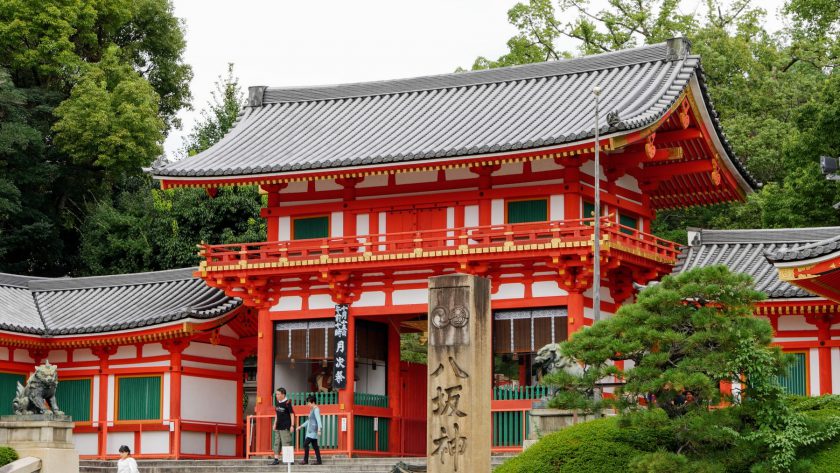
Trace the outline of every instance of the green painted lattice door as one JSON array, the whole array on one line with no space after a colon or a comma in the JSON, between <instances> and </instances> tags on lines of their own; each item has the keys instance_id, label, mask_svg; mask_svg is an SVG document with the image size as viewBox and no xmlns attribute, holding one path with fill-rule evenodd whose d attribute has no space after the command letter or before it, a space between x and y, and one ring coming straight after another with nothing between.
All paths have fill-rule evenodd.
<instances>
[{"instance_id":1,"label":"green painted lattice door","mask_svg":"<svg viewBox=\"0 0 840 473\"><path fill-rule=\"evenodd\" d=\"M778 377L778 382L789 394L806 395L807 391L806 386L807 380L806 361L806 357L805 353L793 353L794 361L787 369L786 375Z\"/></svg>"},{"instance_id":2,"label":"green painted lattice door","mask_svg":"<svg viewBox=\"0 0 840 473\"><path fill-rule=\"evenodd\" d=\"M296 218L293 222L293 240L320 238L324 238L329 237L329 218L326 216L318 216L320 217Z\"/></svg>"},{"instance_id":3,"label":"green painted lattice door","mask_svg":"<svg viewBox=\"0 0 840 473\"><path fill-rule=\"evenodd\" d=\"M25 376L20 374L4 373L0 373L0 393L2 393L2 398L0 398L0 415L9 415L13 414L12 402L17 391L17 384L19 381L22 385L25 381Z\"/></svg>"},{"instance_id":4,"label":"green painted lattice door","mask_svg":"<svg viewBox=\"0 0 840 473\"><path fill-rule=\"evenodd\" d=\"M151 377L128 377L118 378L118 420L148 420L161 419L161 377L156 375Z\"/></svg>"},{"instance_id":5,"label":"green painted lattice door","mask_svg":"<svg viewBox=\"0 0 840 473\"><path fill-rule=\"evenodd\" d=\"M537 200L515 201L508 202L508 223L512 224L516 223L533 222L548 221L548 215L547 202L544 198Z\"/></svg>"},{"instance_id":6,"label":"green painted lattice door","mask_svg":"<svg viewBox=\"0 0 840 473\"><path fill-rule=\"evenodd\" d=\"M56 398L59 408L66 414L71 416L74 422L89 422L91 411L91 378L83 379L60 380L58 388L56 392Z\"/></svg>"}]
</instances>

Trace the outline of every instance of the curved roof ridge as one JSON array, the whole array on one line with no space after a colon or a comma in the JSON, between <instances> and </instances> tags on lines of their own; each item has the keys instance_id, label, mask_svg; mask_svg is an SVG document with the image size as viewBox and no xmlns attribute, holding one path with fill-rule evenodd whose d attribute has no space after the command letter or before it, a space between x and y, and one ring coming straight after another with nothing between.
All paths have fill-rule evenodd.
<instances>
[{"instance_id":1,"label":"curved roof ridge","mask_svg":"<svg viewBox=\"0 0 840 473\"><path fill-rule=\"evenodd\" d=\"M840 227L835 227L838 233L836 236L826 239L817 241L800 246L774 251L769 251L765 252L767 259L771 262L796 261L814 258L835 252L840 250Z\"/></svg>"},{"instance_id":2,"label":"curved roof ridge","mask_svg":"<svg viewBox=\"0 0 840 473\"><path fill-rule=\"evenodd\" d=\"M0 286L23 288L29 288L30 281L41 280L47 280L51 278L33 276L19 275L8 273L0 273Z\"/></svg>"},{"instance_id":3,"label":"curved roof ridge","mask_svg":"<svg viewBox=\"0 0 840 473\"><path fill-rule=\"evenodd\" d=\"M840 234L840 226L827 226L825 227L787 228L773 229L727 229L723 230L711 229L699 229L700 238L699 244L728 243L812 243L830 239Z\"/></svg>"},{"instance_id":4,"label":"curved roof ridge","mask_svg":"<svg viewBox=\"0 0 840 473\"><path fill-rule=\"evenodd\" d=\"M194 278L193 273L198 267L192 267L158 271L82 277L75 278L71 277L31 280L28 287L34 292L87 289L120 286L138 285L183 280Z\"/></svg>"},{"instance_id":5,"label":"curved roof ridge","mask_svg":"<svg viewBox=\"0 0 840 473\"><path fill-rule=\"evenodd\" d=\"M330 100L427 91L441 89L476 86L497 83L578 74L665 60L669 44L664 42L651 45L646 45L635 48L573 58L473 71L466 71L397 79L307 86L275 87L260 86L256 92L264 94L258 104ZM686 56L696 58L700 56Z\"/></svg>"}]
</instances>

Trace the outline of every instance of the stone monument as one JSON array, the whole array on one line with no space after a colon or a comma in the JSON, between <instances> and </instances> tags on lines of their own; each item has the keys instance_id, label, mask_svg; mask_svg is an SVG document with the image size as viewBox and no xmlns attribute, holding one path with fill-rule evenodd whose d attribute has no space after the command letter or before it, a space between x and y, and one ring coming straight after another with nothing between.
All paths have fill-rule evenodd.
<instances>
[{"instance_id":1,"label":"stone monument","mask_svg":"<svg viewBox=\"0 0 840 473\"><path fill-rule=\"evenodd\" d=\"M48 362L37 367L24 386L18 383L17 392L13 401L14 415L0 416L0 444L8 445L16 450L20 457L35 457L41 459L41 473L74 473L79 471L79 456L74 447L72 436L73 423L71 418L60 411L55 398L58 381L56 367Z\"/></svg>"},{"instance_id":2,"label":"stone monument","mask_svg":"<svg viewBox=\"0 0 840 473\"><path fill-rule=\"evenodd\" d=\"M490 471L492 422L491 409L492 343L490 305L490 283L488 279L464 274L455 274L429 278L428 400L427 447L427 469L433 473L486 473Z\"/></svg>"}]
</instances>

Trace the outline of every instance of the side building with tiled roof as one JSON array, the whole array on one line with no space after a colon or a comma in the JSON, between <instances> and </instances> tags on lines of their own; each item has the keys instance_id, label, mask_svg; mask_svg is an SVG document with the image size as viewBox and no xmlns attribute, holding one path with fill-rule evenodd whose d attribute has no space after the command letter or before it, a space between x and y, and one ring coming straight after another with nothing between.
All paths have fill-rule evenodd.
<instances>
[{"instance_id":1,"label":"side building with tiled roof","mask_svg":"<svg viewBox=\"0 0 840 473\"><path fill-rule=\"evenodd\" d=\"M139 457L237 457L243 455L243 359L255 350L252 316L239 299L228 296L193 276L196 267L168 271L79 278L37 278L0 273L0 392L7 393L8 401L0 402L0 414L11 414L11 398L18 382L24 382L36 365L47 361L58 367L59 383L57 402L59 409L72 416L75 423L74 442L81 457L117 457L115 446L129 445Z\"/></svg>"},{"instance_id":2,"label":"side building with tiled roof","mask_svg":"<svg viewBox=\"0 0 840 473\"><path fill-rule=\"evenodd\" d=\"M756 305L756 315L768 319L774 329L774 343L795 356L795 362L780 381L790 392L803 395L840 394L840 285L837 280L838 272L831 267L832 262L840 263L840 227L821 227L793 229L722 230L689 229L689 244L680 256L674 268L675 273L718 264L724 265L734 271L748 274L754 278L756 289L763 292L768 298Z\"/></svg>"}]
</instances>

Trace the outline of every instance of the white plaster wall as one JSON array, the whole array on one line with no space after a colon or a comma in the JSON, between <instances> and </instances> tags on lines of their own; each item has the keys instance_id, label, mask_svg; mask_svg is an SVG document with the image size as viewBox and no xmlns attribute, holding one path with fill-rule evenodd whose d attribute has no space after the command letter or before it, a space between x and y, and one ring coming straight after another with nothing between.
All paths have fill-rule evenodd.
<instances>
[{"instance_id":1,"label":"white plaster wall","mask_svg":"<svg viewBox=\"0 0 840 473\"><path fill-rule=\"evenodd\" d=\"M236 456L236 436L229 434L220 434L218 440L218 452L214 452L218 455L227 456ZM211 439L211 448L215 448L215 444L214 439Z\"/></svg>"},{"instance_id":2,"label":"white plaster wall","mask_svg":"<svg viewBox=\"0 0 840 473\"><path fill-rule=\"evenodd\" d=\"M359 188L365 188L383 186L387 186L388 180L388 174L382 174L380 175L370 175L365 177L363 181L359 183L356 187Z\"/></svg>"},{"instance_id":3,"label":"white plaster wall","mask_svg":"<svg viewBox=\"0 0 840 473\"><path fill-rule=\"evenodd\" d=\"M809 326L805 321L804 316L796 315L786 315L778 317L778 330L814 330L814 326Z\"/></svg>"},{"instance_id":4,"label":"white plaster wall","mask_svg":"<svg viewBox=\"0 0 840 473\"><path fill-rule=\"evenodd\" d=\"M30 356L28 350L20 349L14 349L14 361L19 362L30 363L34 363L34 359Z\"/></svg>"},{"instance_id":5,"label":"white plaster wall","mask_svg":"<svg viewBox=\"0 0 840 473\"><path fill-rule=\"evenodd\" d=\"M73 353L73 359L75 362L88 361L99 361L98 357L93 354L91 349L87 348L83 348L81 349L75 349Z\"/></svg>"},{"instance_id":6,"label":"white plaster wall","mask_svg":"<svg viewBox=\"0 0 840 473\"><path fill-rule=\"evenodd\" d=\"M134 443L134 432L109 432L107 436L107 453L112 454L117 454L120 446L125 445L129 447L132 452L136 451Z\"/></svg>"},{"instance_id":7,"label":"white plaster wall","mask_svg":"<svg viewBox=\"0 0 840 473\"><path fill-rule=\"evenodd\" d=\"M387 233L387 213L385 212L380 212L378 213L379 229L379 234L383 234ZM385 247L381 247L379 248L383 248Z\"/></svg>"},{"instance_id":8,"label":"white plaster wall","mask_svg":"<svg viewBox=\"0 0 840 473\"><path fill-rule=\"evenodd\" d=\"M73 440L76 452L81 455L94 455L98 454L98 434L94 433L73 433Z\"/></svg>"},{"instance_id":9,"label":"white plaster wall","mask_svg":"<svg viewBox=\"0 0 840 473\"><path fill-rule=\"evenodd\" d=\"M163 392L162 405L162 415L163 419L169 419L171 416L170 405L171 407L171 382L170 373L164 372L162 378L162 388Z\"/></svg>"},{"instance_id":10,"label":"white plaster wall","mask_svg":"<svg viewBox=\"0 0 840 473\"><path fill-rule=\"evenodd\" d=\"M119 346L115 354L111 355L108 359L120 359L133 358L137 357L137 350L135 346L131 346L123 345L124 346Z\"/></svg>"},{"instance_id":11,"label":"white plaster wall","mask_svg":"<svg viewBox=\"0 0 840 473\"><path fill-rule=\"evenodd\" d=\"M507 163L502 165L499 170L493 173L494 176L515 175L522 174L523 170L523 163L520 162L516 163Z\"/></svg>"},{"instance_id":12,"label":"white plaster wall","mask_svg":"<svg viewBox=\"0 0 840 473\"><path fill-rule=\"evenodd\" d=\"M298 296L284 296L282 294L278 301L278 303L271 308L271 311L281 311L302 310L302 297Z\"/></svg>"},{"instance_id":13,"label":"white plaster wall","mask_svg":"<svg viewBox=\"0 0 840 473\"><path fill-rule=\"evenodd\" d=\"M163 360L161 361L150 362L144 363L137 363L115 364L111 367L118 368L149 368L154 367L169 366L171 363L167 360Z\"/></svg>"},{"instance_id":14,"label":"white plaster wall","mask_svg":"<svg viewBox=\"0 0 840 473\"><path fill-rule=\"evenodd\" d=\"M353 307L358 307L381 306L385 305L386 294L381 291L367 291L362 293L358 301L353 303Z\"/></svg>"},{"instance_id":15,"label":"white plaster wall","mask_svg":"<svg viewBox=\"0 0 840 473\"><path fill-rule=\"evenodd\" d=\"M820 391L819 362L819 349L815 348L810 348L809 365L809 372L810 396L819 396Z\"/></svg>"},{"instance_id":16,"label":"white plaster wall","mask_svg":"<svg viewBox=\"0 0 840 473\"><path fill-rule=\"evenodd\" d=\"M91 419L92 423L97 423L99 420L100 394L100 376L98 375L92 377L92 397L91 401L93 406Z\"/></svg>"},{"instance_id":17,"label":"white plaster wall","mask_svg":"<svg viewBox=\"0 0 840 473\"><path fill-rule=\"evenodd\" d=\"M465 216L464 221L466 227L474 227L479 225L479 210L478 205L469 205L464 207Z\"/></svg>"},{"instance_id":18,"label":"white plaster wall","mask_svg":"<svg viewBox=\"0 0 840 473\"><path fill-rule=\"evenodd\" d=\"M459 180L475 178L476 174L472 173L468 168L455 168L445 170L446 180L450 181L453 180Z\"/></svg>"},{"instance_id":19,"label":"white plaster wall","mask_svg":"<svg viewBox=\"0 0 840 473\"><path fill-rule=\"evenodd\" d=\"M532 284L532 293L533 297L539 297L562 296L568 295L568 292L559 288L557 282L553 281L537 281Z\"/></svg>"},{"instance_id":20,"label":"white plaster wall","mask_svg":"<svg viewBox=\"0 0 840 473\"><path fill-rule=\"evenodd\" d=\"M399 185L404 184L435 182L437 179L437 171L426 171L424 172L408 172L395 174L396 183Z\"/></svg>"},{"instance_id":21,"label":"white plaster wall","mask_svg":"<svg viewBox=\"0 0 840 473\"><path fill-rule=\"evenodd\" d=\"M288 216L284 216L278 218L278 241L287 241L291 240L291 218Z\"/></svg>"},{"instance_id":22,"label":"white plaster wall","mask_svg":"<svg viewBox=\"0 0 840 473\"><path fill-rule=\"evenodd\" d=\"M611 295L608 285L602 284L600 287L600 293L601 301L610 303L615 302ZM584 293L585 297L592 298L594 294L592 287ZM606 283L609 281L605 280L603 281Z\"/></svg>"},{"instance_id":23,"label":"white plaster wall","mask_svg":"<svg viewBox=\"0 0 840 473\"><path fill-rule=\"evenodd\" d=\"M237 381L206 378L194 376L182 376L181 411L183 420L228 423L232 424L236 423L237 395Z\"/></svg>"},{"instance_id":24,"label":"white plaster wall","mask_svg":"<svg viewBox=\"0 0 840 473\"><path fill-rule=\"evenodd\" d=\"M616 184L620 187L637 193L641 193L638 183L637 179L630 175L625 174L616 181Z\"/></svg>"},{"instance_id":25,"label":"white plaster wall","mask_svg":"<svg viewBox=\"0 0 840 473\"><path fill-rule=\"evenodd\" d=\"M386 377L387 369L384 362L376 360L377 368L374 370L372 365L375 361L363 358L358 358L359 364L356 372L360 379L356 383L356 391L364 393L386 395Z\"/></svg>"},{"instance_id":26,"label":"white plaster wall","mask_svg":"<svg viewBox=\"0 0 840 473\"><path fill-rule=\"evenodd\" d=\"M50 361L51 364L54 364L67 362L67 350L53 350L48 353L48 355L46 359Z\"/></svg>"},{"instance_id":27,"label":"white plaster wall","mask_svg":"<svg viewBox=\"0 0 840 473\"><path fill-rule=\"evenodd\" d=\"M296 182L289 182L285 188L280 191L281 194L288 193L297 193L306 192L308 187L308 182L304 181L298 181Z\"/></svg>"},{"instance_id":28,"label":"white plaster wall","mask_svg":"<svg viewBox=\"0 0 840 473\"><path fill-rule=\"evenodd\" d=\"M525 285L521 283L511 283L509 284L501 284L497 292L491 295L491 300L523 298L525 291Z\"/></svg>"},{"instance_id":29,"label":"white plaster wall","mask_svg":"<svg viewBox=\"0 0 840 473\"><path fill-rule=\"evenodd\" d=\"M356 219L357 235L370 235L370 218L369 214L357 214Z\"/></svg>"},{"instance_id":30,"label":"white plaster wall","mask_svg":"<svg viewBox=\"0 0 840 473\"><path fill-rule=\"evenodd\" d=\"M107 378L108 387L107 390L108 395L107 402L107 420L109 424L114 421L115 391L115 379L113 375L108 375ZM164 389L164 394L169 390Z\"/></svg>"},{"instance_id":31,"label":"white plaster wall","mask_svg":"<svg viewBox=\"0 0 840 473\"><path fill-rule=\"evenodd\" d=\"M164 454L169 453L169 437L170 435L168 431L155 431L151 432L141 432L141 449L143 454Z\"/></svg>"},{"instance_id":32,"label":"white plaster wall","mask_svg":"<svg viewBox=\"0 0 840 473\"><path fill-rule=\"evenodd\" d=\"M206 454L205 450L206 444L206 434L202 432L181 432L181 453L186 454Z\"/></svg>"},{"instance_id":33,"label":"white plaster wall","mask_svg":"<svg viewBox=\"0 0 840 473\"><path fill-rule=\"evenodd\" d=\"M594 170L595 168L594 164L594 160L588 160L582 164L580 168L581 172L590 176L594 176L595 174ZM602 164L600 175L603 183L605 174L603 168ZM603 185L602 188L603 191Z\"/></svg>"},{"instance_id":34,"label":"white plaster wall","mask_svg":"<svg viewBox=\"0 0 840 473\"><path fill-rule=\"evenodd\" d=\"M774 337L773 340L775 342L816 342L818 338L814 337Z\"/></svg>"},{"instance_id":35,"label":"white plaster wall","mask_svg":"<svg viewBox=\"0 0 840 473\"><path fill-rule=\"evenodd\" d=\"M340 190L344 188L339 185L332 179L321 179L315 181L315 191L334 190Z\"/></svg>"},{"instance_id":36,"label":"white plaster wall","mask_svg":"<svg viewBox=\"0 0 840 473\"><path fill-rule=\"evenodd\" d=\"M9 349L6 347L0 347L0 360L9 360Z\"/></svg>"},{"instance_id":37,"label":"white plaster wall","mask_svg":"<svg viewBox=\"0 0 840 473\"><path fill-rule=\"evenodd\" d=\"M493 199L491 202L491 225L500 225L505 223L505 203L504 199Z\"/></svg>"},{"instance_id":38,"label":"white plaster wall","mask_svg":"<svg viewBox=\"0 0 840 473\"><path fill-rule=\"evenodd\" d=\"M332 212L330 220L331 220L331 224L330 237L340 237L344 236L343 221L343 212L340 211L336 212Z\"/></svg>"},{"instance_id":39,"label":"white plaster wall","mask_svg":"<svg viewBox=\"0 0 840 473\"><path fill-rule=\"evenodd\" d=\"M229 347L221 345L215 345L204 343L192 342L182 353L196 356L200 356L219 359L231 360L235 360L235 358L232 354Z\"/></svg>"},{"instance_id":40,"label":"white plaster wall","mask_svg":"<svg viewBox=\"0 0 840 473\"><path fill-rule=\"evenodd\" d=\"M142 349L142 353L143 357L165 356L169 355L169 351L164 349L161 343L152 343L143 345Z\"/></svg>"},{"instance_id":41,"label":"white plaster wall","mask_svg":"<svg viewBox=\"0 0 840 473\"><path fill-rule=\"evenodd\" d=\"M564 213L564 195L551 195L549 205L549 220L562 220L565 218Z\"/></svg>"},{"instance_id":42,"label":"white plaster wall","mask_svg":"<svg viewBox=\"0 0 840 473\"><path fill-rule=\"evenodd\" d=\"M220 335L237 339L239 338L239 335L232 329L227 325L225 325L220 328Z\"/></svg>"},{"instance_id":43,"label":"white plaster wall","mask_svg":"<svg viewBox=\"0 0 840 473\"><path fill-rule=\"evenodd\" d=\"M428 291L425 289L413 289L409 290L396 290L393 292L392 299L394 305L409 304L415 304L428 303Z\"/></svg>"},{"instance_id":44,"label":"white plaster wall","mask_svg":"<svg viewBox=\"0 0 840 473\"><path fill-rule=\"evenodd\" d=\"M533 172L541 172L553 170L558 170L563 168L563 166L558 164L552 159L540 159L531 161L531 168Z\"/></svg>"},{"instance_id":45,"label":"white plaster wall","mask_svg":"<svg viewBox=\"0 0 840 473\"><path fill-rule=\"evenodd\" d=\"M237 367L233 366L216 364L209 363L197 362L189 360L182 361L183 366L188 367L211 370L227 372L235 372Z\"/></svg>"},{"instance_id":46,"label":"white plaster wall","mask_svg":"<svg viewBox=\"0 0 840 473\"><path fill-rule=\"evenodd\" d=\"M593 319L594 317L594 313L593 309L587 307L585 308L584 309L584 317L588 319ZM608 311L601 310L600 313L601 320L610 318L614 315L610 312L606 312Z\"/></svg>"},{"instance_id":47,"label":"white plaster wall","mask_svg":"<svg viewBox=\"0 0 840 473\"><path fill-rule=\"evenodd\" d=\"M322 309L333 308L335 304L334 303L330 295L326 294L318 294L309 296L309 309Z\"/></svg>"},{"instance_id":48,"label":"white plaster wall","mask_svg":"<svg viewBox=\"0 0 840 473\"><path fill-rule=\"evenodd\" d=\"M832 382L832 394L840 394L840 348L835 347L831 349Z\"/></svg>"}]
</instances>

